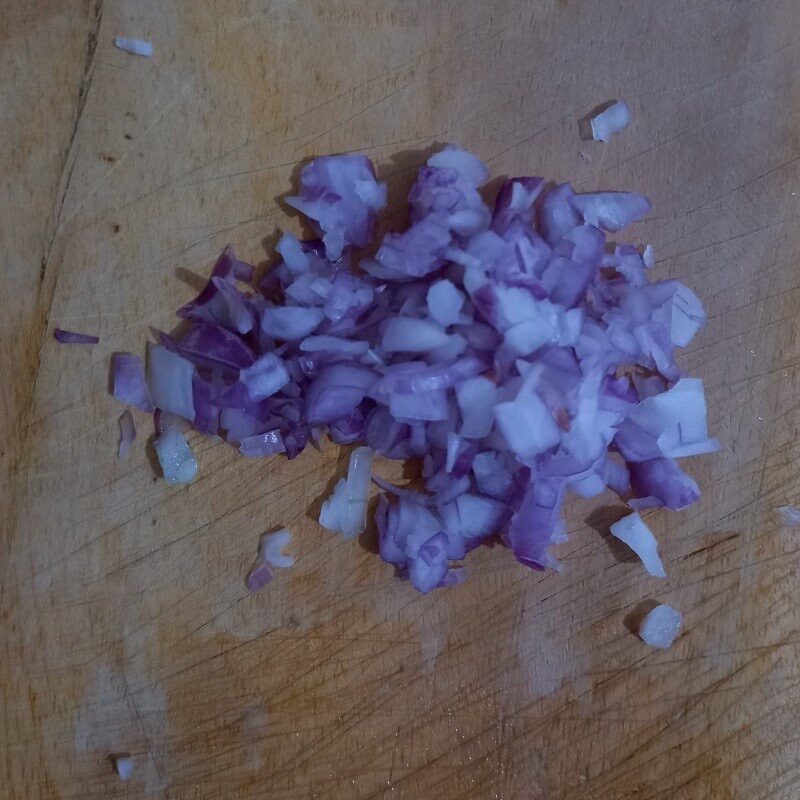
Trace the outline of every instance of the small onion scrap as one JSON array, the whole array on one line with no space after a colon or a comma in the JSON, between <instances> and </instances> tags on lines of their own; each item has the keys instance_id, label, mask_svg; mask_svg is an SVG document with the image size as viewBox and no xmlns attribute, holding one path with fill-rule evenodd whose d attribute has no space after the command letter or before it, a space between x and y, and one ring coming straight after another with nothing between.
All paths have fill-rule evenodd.
<instances>
[{"instance_id":1,"label":"small onion scrap","mask_svg":"<svg viewBox=\"0 0 800 800\"><path fill-rule=\"evenodd\" d=\"M670 647L678 635L682 624L682 614L666 604L660 604L651 610L642 621L639 628L639 636L646 643L654 647L662 649Z\"/></svg>"},{"instance_id":2,"label":"small onion scrap","mask_svg":"<svg viewBox=\"0 0 800 800\"><path fill-rule=\"evenodd\" d=\"M674 360L677 349L687 346L707 320L699 299L678 280L653 280L654 248L611 243L605 238L644 218L651 210L648 198L631 192L576 193L568 183L547 187L542 177L524 176L505 181L491 207L480 194L490 172L476 156L450 145L423 164L409 195L409 227L374 240L376 216L386 205L386 190L364 154L325 156L303 166L298 194L287 200L309 220L316 237L303 242L287 232L276 245L281 261L252 287L253 271L226 246L201 293L176 312L187 324L181 336L162 335L150 349L146 385L140 361L115 363L115 395L125 402L157 413L159 459L169 482L192 480L198 465L181 432L181 424L224 439L250 457L284 454L292 460L325 432L336 444L355 444L348 472L322 506L319 523L349 539L365 530L371 479L381 490L376 516L380 556L422 593L462 582L465 572L457 563L483 542L502 541L521 564L535 570L559 567L550 549L567 537L561 508L568 493L591 498L610 488L633 508L684 508L699 499L699 488L677 459L716 450L719 444L708 436L703 381L685 376ZM615 526L614 533L637 550L651 573L664 574L653 537L636 512ZM371 474L374 458L421 460L422 486L398 488ZM620 127L624 109L620 103L594 121L604 136ZM247 581L252 590L271 580L274 562L262 560Z\"/></svg>"},{"instance_id":3,"label":"small onion scrap","mask_svg":"<svg viewBox=\"0 0 800 800\"><path fill-rule=\"evenodd\" d=\"M590 119L590 123L593 137L596 141L609 142L612 135L624 129L630 123L630 111L626 101L617 101Z\"/></svg>"},{"instance_id":4,"label":"small onion scrap","mask_svg":"<svg viewBox=\"0 0 800 800\"><path fill-rule=\"evenodd\" d=\"M93 335L70 331L56 327L53 332L54 337L60 344L87 344L92 345L99 343L99 337Z\"/></svg>"},{"instance_id":5,"label":"small onion scrap","mask_svg":"<svg viewBox=\"0 0 800 800\"><path fill-rule=\"evenodd\" d=\"M113 754L109 757L117 774L122 781L126 781L130 779L132 775L134 767L134 759L127 753Z\"/></svg>"},{"instance_id":6,"label":"small onion scrap","mask_svg":"<svg viewBox=\"0 0 800 800\"><path fill-rule=\"evenodd\" d=\"M782 506L777 509L782 519L784 525L788 527L800 527L800 509L794 506Z\"/></svg>"}]
</instances>

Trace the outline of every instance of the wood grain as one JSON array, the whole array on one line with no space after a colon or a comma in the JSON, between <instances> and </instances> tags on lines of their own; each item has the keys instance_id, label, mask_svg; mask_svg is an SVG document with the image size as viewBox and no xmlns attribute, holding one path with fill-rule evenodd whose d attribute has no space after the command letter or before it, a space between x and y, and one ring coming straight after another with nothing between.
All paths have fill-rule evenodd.
<instances>
[{"instance_id":1,"label":"wood grain","mask_svg":"<svg viewBox=\"0 0 800 800\"><path fill-rule=\"evenodd\" d=\"M644 800L788 800L800 794L797 534L781 528L771 510L798 500L800 176L800 7L795 0L629 0L458 0L200 0L155 3L143 0L6 0L0 12L0 252L2 259L2 488L0 492L0 795L5 798L380 798ZM224 444L196 439L202 473L194 485L175 490L154 477L144 445L122 464L115 459L118 407L107 393L109 355L118 350L142 351L149 325L165 328L226 241L245 258L264 262L280 228L299 229L280 201L304 158L347 149L368 152L391 187L387 226L399 223L404 193L432 145L453 140L485 157L494 175L535 173L589 188L629 188L652 196L655 211L636 233L656 246L658 277L681 277L706 301L710 322L681 363L708 383L712 426L725 451L691 465L705 493L700 505L680 514L648 516L662 543L669 581L649 578L638 564L618 560L606 542L614 501L570 503L564 574L531 575L499 547L472 553L467 585L420 598L369 550L325 533L313 521L314 508L342 466L335 447L293 461L246 461ZM294 531L297 566L255 597L242 585L260 532L282 524ZM629 633L625 621L642 602L667 601L685 613L685 631L671 650L654 653ZM578 121L598 103L623 96L633 108L634 124L607 147L578 139ZM48 333L56 325L100 334L96 348L59 347ZM134 58L112 47L117 34L152 39L154 59ZM105 758L116 751L129 751L137 763L130 783L120 783ZM139 416L142 446L150 425Z\"/></svg>"}]
</instances>

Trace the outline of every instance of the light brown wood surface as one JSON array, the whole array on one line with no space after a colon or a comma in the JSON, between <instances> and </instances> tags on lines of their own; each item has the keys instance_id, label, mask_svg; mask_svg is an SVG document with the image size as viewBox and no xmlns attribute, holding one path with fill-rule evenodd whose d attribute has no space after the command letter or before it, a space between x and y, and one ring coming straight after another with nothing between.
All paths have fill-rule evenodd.
<instances>
[{"instance_id":1,"label":"light brown wood surface","mask_svg":"<svg viewBox=\"0 0 800 800\"><path fill-rule=\"evenodd\" d=\"M4 0L0 5L0 255L2 262L0 413L0 798L325 798L437 800L793 800L800 796L798 534L778 525L773 508L800 500L798 390L800 386L800 4L795 0L543 0L184 0ZM607 525L619 508L610 496L569 504L564 573L533 574L501 547L471 553L467 585L420 597L369 549L322 531L312 519L342 462L335 447L294 460L244 460L233 448L196 437L201 477L191 486L175 489L156 479L144 446L151 423L138 414L141 436L129 461L116 460L118 406L107 392L109 356L119 350L143 351L149 325L166 328L227 241L247 260L266 261L280 227L300 230L281 204L302 158L337 151L364 150L390 185L389 225L395 222L414 173L435 144L456 141L486 159L494 176L533 173L591 188L626 188L651 195L655 210L636 235L656 245L658 278L681 277L706 301L710 322L681 360L687 371L706 379L712 428L725 450L690 464L705 493L700 504L683 513L648 516L662 544L669 580L651 578L608 546ZM243 585L261 531L288 524L298 565L253 597ZM685 631L667 652L647 648L625 626L631 612L650 600L667 601L685 614ZM631 104L634 124L609 145L580 141L577 122L598 103L620 96ZM59 347L50 334L55 325L100 334L95 348ZM154 58L136 58L113 48L118 34L152 39ZM120 783L105 758L116 751L129 751L137 763L130 783Z\"/></svg>"}]
</instances>

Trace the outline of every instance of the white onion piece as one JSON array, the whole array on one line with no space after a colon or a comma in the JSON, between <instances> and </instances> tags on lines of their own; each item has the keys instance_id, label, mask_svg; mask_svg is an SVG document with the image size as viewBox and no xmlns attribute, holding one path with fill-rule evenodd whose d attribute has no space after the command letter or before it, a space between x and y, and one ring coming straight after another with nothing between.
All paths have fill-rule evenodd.
<instances>
[{"instance_id":1,"label":"white onion piece","mask_svg":"<svg viewBox=\"0 0 800 800\"><path fill-rule=\"evenodd\" d=\"M273 353L266 353L261 356L249 367L240 371L240 380L247 387L252 400L262 400L276 393L290 381L288 372L282 360Z\"/></svg>"},{"instance_id":2,"label":"white onion piece","mask_svg":"<svg viewBox=\"0 0 800 800\"><path fill-rule=\"evenodd\" d=\"M488 180L489 174L485 164L478 158L470 153L451 145L440 151L429 158L427 164L432 167L449 168L460 173L476 188Z\"/></svg>"},{"instance_id":3,"label":"white onion piece","mask_svg":"<svg viewBox=\"0 0 800 800\"><path fill-rule=\"evenodd\" d=\"M617 101L607 108L595 116L590 119L591 128L594 140L606 143L610 141L612 135L624 129L630 123L630 113L628 105L625 101Z\"/></svg>"},{"instance_id":4,"label":"white onion piece","mask_svg":"<svg viewBox=\"0 0 800 800\"><path fill-rule=\"evenodd\" d=\"M195 417L192 382L194 367L189 361L159 345L152 345L149 351L148 378L148 386L153 405L163 411L174 413L192 422Z\"/></svg>"},{"instance_id":5,"label":"white onion piece","mask_svg":"<svg viewBox=\"0 0 800 800\"><path fill-rule=\"evenodd\" d=\"M639 635L641 639L651 646L664 649L670 647L676 638L680 630L682 622L682 614L669 606L662 603L648 613L643 620L639 628Z\"/></svg>"},{"instance_id":6,"label":"white onion piece","mask_svg":"<svg viewBox=\"0 0 800 800\"><path fill-rule=\"evenodd\" d=\"M629 547L638 555L646 569L651 575L664 578L666 573L657 551L657 541L638 513L634 512L610 526L611 533Z\"/></svg>"},{"instance_id":7,"label":"white onion piece","mask_svg":"<svg viewBox=\"0 0 800 800\"><path fill-rule=\"evenodd\" d=\"M431 321L398 316L390 319L384 331L382 345L383 350L389 353L396 352L426 352L444 345L448 343L449 337L441 327Z\"/></svg>"},{"instance_id":8,"label":"white onion piece","mask_svg":"<svg viewBox=\"0 0 800 800\"><path fill-rule=\"evenodd\" d=\"M524 395L510 402L502 403L495 406L494 413L497 425L509 447L521 459L531 458L558 444L560 437L559 430L549 410L534 392L528 390Z\"/></svg>"},{"instance_id":9,"label":"white onion piece","mask_svg":"<svg viewBox=\"0 0 800 800\"><path fill-rule=\"evenodd\" d=\"M670 334L672 341L676 346L685 347L690 343L695 334L705 323L705 315L701 301L688 287L680 285L676 291L672 299Z\"/></svg>"},{"instance_id":10,"label":"white onion piece","mask_svg":"<svg viewBox=\"0 0 800 800\"><path fill-rule=\"evenodd\" d=\"M171 484L188 483L194 479L198 470L198 463L191 449L182 433L175 426L170 426L155 440L154 445L166 481Z\"/></svg>"},{"instance_id":11,"label":"white onion piece","mask_svg":"<svg viewBox=\"0 0 800 800\"><path fill-rule=\"evenodd\" d=\"M460 435L465 438L482 438L490 433L494 423L494 409L497 399L497 387L492 381L483 377L476 377L465 381L456 387L456 395L463 422Z\"/></svg>"},{"instance_id":12,"label":"white onion piece","mask_svg":"<svg viewBox=\"0 0 800 800\"><path fill-rule=\"evenodd\" d=\"M150 58L153 54L153 44L149 41L134 38L116 37L114 41L116 47L132 54Z\"/></svg>"},{"instance_id":13,"label":"white onion piece","mask_svg":"<svg viewBox=\"0 0 800 800\"><path fill-rule=\"evenodd\" d=\"M350 340L338 337L327 335L314 335L305 339L299 344L299 349L304 352L328 351L339 353L345 355L358 356L365 355L369 349L369 342L358 340Z\"/></svg>"},{"instance_id":14,"label":"white onion piece","mask_svg":"<svg viewBox=\"0 0 800 800\"><path fill-rule=\"evenodd\" d=\"M361 447L354 450L351 454L347 478L339 480L330 498L323 502L318 523L327 529L341 533L345 539L352 539L365 529L370 480L374 452L369 447Z\"/></svg>"},{"instance_id":15,"label":"white onion piece","mask_svg":"<svg viewBox=\"0 0 800 800\"><path fill-rule=\"evenodd\" d=\"M637 405L629 415L629 419L656 438L658 447L664 456L674 458L716 451L719 447L718 441L708 438L706 418L707 414L702 379L682 378L668 391L645 399Z\"/></svg>"},{"instance_id":16,"label":"white onion piece","mask_svg":"<svg viewBox=\"0 0 800 800\"><path fill-rule=\"evenodd\" d=\"M318 308L306 308L295 306L276 306L264 309L261 325L263 332L272 338L283 341L293 341L305 338L321 323L324 317L324 312Z\"/></svg>"},{"instance_id":17,"label":"white onion piece","mask_svg":"<svg viewBox=\"0 0 800 800\"><path fill-rule=\"evenodd\" d=\"M444 279L433 284L428 290L426 297L428 309L431 317L443 327L454 324L458 321L464 301L464 296L451 281Z\"/></svg>"},{"instance_id":18,"label":"white onion piece","mask_svg":"<svg viewBox=\"0 0 800 800\"><path fill-rule=\"evenodd\" d=\"M260 545L260 552L263 559L266 563L278 568L287 568L293 566L295 562L294 558L281 552L291 542L291 533L285 528L275 532L262 535Z\"/></svg>"},{"instance_id":19,"label":"white onion piece","mask_svg":"<svg viewBox=\"0 0 800 800\"><path fill-rule=\"evenodd\" d=\"M277 252L283 257L284 262L289 270L295 275L299 275L307 271L309 267L309 257L303 250L298 238L289 232L283 234L276 247Z\"/></svg>"}]
</instances>

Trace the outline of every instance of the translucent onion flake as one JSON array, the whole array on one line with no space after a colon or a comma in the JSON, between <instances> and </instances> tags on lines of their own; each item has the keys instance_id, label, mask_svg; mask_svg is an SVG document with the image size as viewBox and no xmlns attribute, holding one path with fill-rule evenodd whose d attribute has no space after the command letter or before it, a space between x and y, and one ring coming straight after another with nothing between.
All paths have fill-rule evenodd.
<instances>
[{"instance_id":1,"label":"translucent onion flake","mask_svg":"<svg viewBox=\"0 0 800 800\"><path fill-rule=\"evenodd\" d=\"M658 577L667 577L657 550L657 543L652 533L638 513L635 512L611 525L610 529L612 534L626 544L638 555L648 572L652 575Z\"/></svg>"}]
</instances>

